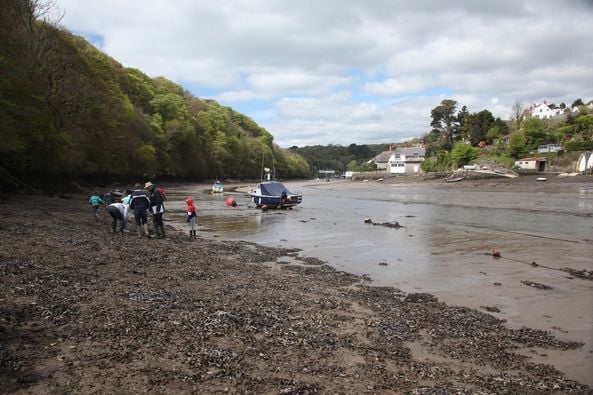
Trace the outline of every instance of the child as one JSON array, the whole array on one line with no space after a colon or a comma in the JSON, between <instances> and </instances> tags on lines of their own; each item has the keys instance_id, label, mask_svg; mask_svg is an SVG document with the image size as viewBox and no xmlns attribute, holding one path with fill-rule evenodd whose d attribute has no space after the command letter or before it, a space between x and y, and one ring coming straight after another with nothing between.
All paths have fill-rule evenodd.
<instances>
[{"instance_id":1,"label":"child","mask_svg":"<svg viewBox=\"0 0 593 395\"><path fill-rule=\"evenodd\" d=\"M99 222L99 217L98 212L100 205L100 204L104 203L103 199L101 198L97 192L94 192L92 196L89 199L89 204L92 206L96 222Z\"/></svg>"},{"instance_id":2,"label":"child","mask_svg":"<svg viewBox=\"0 0 593 395\"><path fill-rule=\"evenodd\" d=\"M195 238L197 238L196 229L195 230L196 222L196 218L197 214L196 209L191 198L188 198L185 200L187 204L186 212L187 210L187 220L189 231L189 233L190 239Z\"/></svg>"}]
</instances>

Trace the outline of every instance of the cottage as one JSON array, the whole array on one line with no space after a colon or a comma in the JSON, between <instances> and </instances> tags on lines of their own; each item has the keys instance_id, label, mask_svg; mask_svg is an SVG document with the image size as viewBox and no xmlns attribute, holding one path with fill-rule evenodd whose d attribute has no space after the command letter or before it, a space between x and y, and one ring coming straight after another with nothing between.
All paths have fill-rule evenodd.
<instances>
[{"instance_id":1,"label":"cottage","mask_svg":"<svg viewBox=\"0 0 593 395\"><path fill-rule=\"evenodd\" d=\"M547 158L541 157L535 158L523 158L515 161L515 166L522 170L526 170L545 171L547 166Z\"/></svg>"},{"instance_id":2,"label":"cottage","mask_svg":"<svg viewBox=\"0 0 593 395\"><path fill-rule=\"evenodd\" d=\"M379 170L386 170L388 166L388 162L390 157L393 152L391 149L390 150L382 152L374 158L367 162L369 164L375 164L376 168Z\"/></svg>"},{"instance_id":3,"label":"cottage","mask_svg":"<svg viewBox=\"0 0 593 395\"><path fill-rule=\"evenodd\" d=\"M392 152L388 161L388 166L390 174L415 174L421 172L420 164L425 160L425 147L401 147Z\"/></svg>"}]
</instances>

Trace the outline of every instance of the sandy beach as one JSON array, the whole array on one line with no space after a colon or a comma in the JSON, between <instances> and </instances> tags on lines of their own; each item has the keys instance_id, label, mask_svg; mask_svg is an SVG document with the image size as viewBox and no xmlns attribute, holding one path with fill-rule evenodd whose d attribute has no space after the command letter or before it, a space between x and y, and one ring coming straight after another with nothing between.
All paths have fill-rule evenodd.
<instances>
[{"instance_id":1,"label":"sandy beach","mask_svg":"<svg viewBox=\"0 0 593 395\"><path fill-rule=\"evenodd\" d=\"M566 393L593 393L587 384L576 382L546 362L546 356L583 347L580 341L561 339L546 331L526 327L510 328L504 320L481 310L447 304L427 293L407 293L391 287L374 287L367 278L339 271L297 249L267 247L244 241L220 241L199 237L196 242L170 227L166 240L138 238L135 233L112 235L106 213L102 212L102 223L96 224L83 194L66 194L54 197L24 196L0 200L0 392L9 393L280 393L284 394L325 393Z\"/></svg>"}]
</instances>

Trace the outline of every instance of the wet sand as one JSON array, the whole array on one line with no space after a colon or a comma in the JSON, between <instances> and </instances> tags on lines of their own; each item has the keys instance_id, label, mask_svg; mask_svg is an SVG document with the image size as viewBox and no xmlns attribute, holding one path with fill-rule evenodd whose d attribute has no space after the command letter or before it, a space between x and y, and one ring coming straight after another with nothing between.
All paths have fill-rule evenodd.
<instances>
[{"instance_id":1,"label":"wet sand","mask_svg":"<svg viewBox=\"0 0 593 395\"><path fill-rule=\"evenodd\" d=\"M320 182L288 183L289 188L305 192L305 201L299 209L288 212L266 212L246 208L246 196L232 194L242 207L229 209L223 206L225 197L214 197L210 202L196 194L203 209L199 222L206 237L253 241L268 246L303 249L306 254L326 261L334 268L370 278L374 285L391 286L407 292L427 292L448 303L482 310L507 321L507 325L514 328L526 326L544 330L562 339L583 341L584 347L540 360L552 364L575 380L593 384L593 282L574 277L570 271L586 270L593 274L593 226L590 219L593 215L593 186L589 177L549 178L548 183L537 182L533 176L516 179L496 179L447 184L441 181L419 182L405 178L387 179L383 182ZM397 230L363 224L364 217L372 217L376 222L399 221L404 227ZM490 256L493 249L502 251L500 259ZM183 193L196 193L195 187L188 187Z\"/></svg>"},{"instance_id":2,"label":"wet sand","mask_svg":"<svg viewBox=\"0 0 593 395\"><path fill-rule=\"evenodd\" d=\"M591 393L591 387L570 379L549 364L549 359L583 346L581 342L561 339L543 330L513 327L491 314L480 310L446 304L427 293L402 292L394 287L374 287L363 277L341 272L296 249L268 247L250 243L211 240L201 237L193 243L170 227L167 240L137 238L134 234L111 235L105 211L101 224L95 224L84 196L70 195L61 198L21 197L0 202L0 392L75 392L79 393L156 392L351 393L431 393L437 390L460 393Z\"/></svg>"}]
</instances>

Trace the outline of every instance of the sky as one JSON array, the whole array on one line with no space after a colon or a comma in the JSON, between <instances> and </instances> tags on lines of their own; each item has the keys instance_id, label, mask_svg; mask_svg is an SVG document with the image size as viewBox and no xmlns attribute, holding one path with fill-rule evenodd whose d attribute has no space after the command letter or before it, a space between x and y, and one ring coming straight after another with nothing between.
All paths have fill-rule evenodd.
<instances>
[{"instance_id":1,"label":"sky","mask_svg":"<svg viewBox=\"0 0 593 395\"><path fill-rule=\"evenodd\" d=\"M526 106L543 102L569 105L579 98L586 102L593 99L593 0L552 1L548 0L498 0L494 1L454 0L298 0L92 0L55 0L54 16L64 28L85 38L125 66L138 68L152 77L163 76L180 84L196 97L215 100L248 116L272 133L275 143L282 147L314 145L398 143L430 132L430 111L444 99L453 99L473 113L488 109L496 118L509 119L514 103Z\"/></svg>"}]
</instances>

